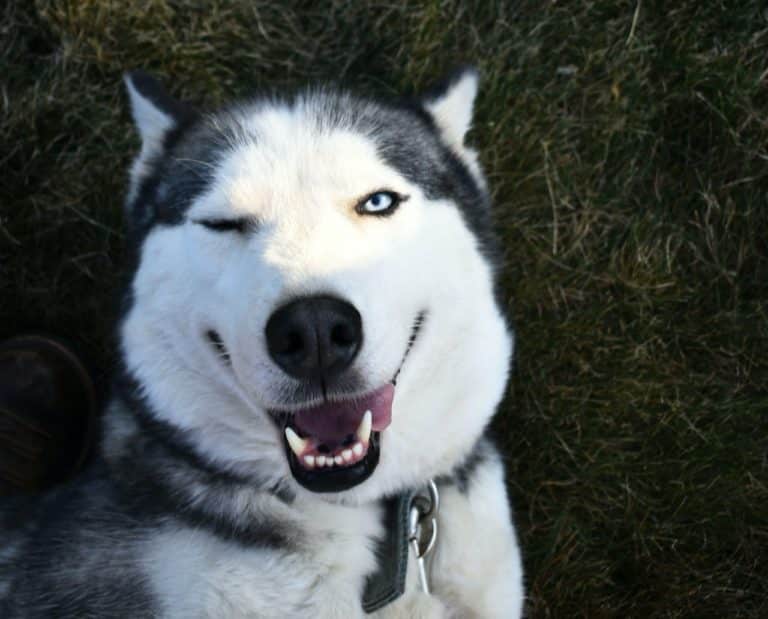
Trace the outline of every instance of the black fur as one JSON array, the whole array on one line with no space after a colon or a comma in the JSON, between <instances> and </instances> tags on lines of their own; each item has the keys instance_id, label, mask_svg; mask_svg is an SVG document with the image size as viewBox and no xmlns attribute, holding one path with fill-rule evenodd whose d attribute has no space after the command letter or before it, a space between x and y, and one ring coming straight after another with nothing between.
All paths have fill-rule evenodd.
<instances>
[{"instance_id":1,"label":"black fur","mask_svg":"<svg viewBox=\"0 0 768 619\"><path fill-rule=\"evenodd\" d=\"M17 515L24 518L29 528L34 528L34 534L26 535L8 570L10 588L0 603L0 615L5 619L20 619L58 617L152 617L157 610L140 569L139 544L152 522L134 518L121 505L122 500L114 485L106 479L103 469L95 465L89 474L35 501L23 502ZM8 532L3 531L4 540L8 540ZM14 536L12 531L9 538L13 544Z\"/></svg>"},{"instance_id":2,"label":"black fur","mask_svg":"<svg viewBox=\"0 0 768 619\"><path fill-rule=\"evenodd\" d=\"M437 479L438 483L442 484L455 485L463 495L469 491L471 481L479 467L488 462L489 459L493 457L496 452L496 448L487 436L482 436L476 443L470 452L462 462L453 470L451 474Z\"/></svg>"},{"instance_id":3,"label":"black fur","mask_svg":"<svg viewBox=\"0 0 768 619\"><path fill-rule=\"evenodd\" d=\"M489 198L472 176L466 165L442 141L432 118L420 105L407 102L382 106L373 116L361 118L361 123L370 133L383 159L410 181L419 186L430 199L450 199L457 205L468 227L477 238L480 249L488 259L495 263L498 254L496 237L493 231Z\"/></svg>"},{"instance_id":4,"label":"black fur","mask_svg":"<svg viewBox=\"0 0 768 619\"><path fill-rule=\"evenodd\" d=\"M122 409L136 427L135 440L126 445L126 449L118 459L114 474L126 484L133 486L137 481L144 485L150 504L158 503L152 492L156 490L176 497L176 504L168 503L169 511L183 510L190 504L180 500L183 495L173 484L179 482L179 475L184 478L181 485L187 487L193 483L208 486L214 494L230 492L245 488L253 492L265 492L278 498L285 503L291 503L295 497L287 488L271 486L265 479L252 474L247 476L215 466L199 455L183 431L176 428L152 414L143 398L139 394L139 386L123 370L115 384L116 395L124 405ZM220 512L221 504L217 498L215 513ZM192 509L190 514L202 522L202 515L199 519ZM252 532L245 533L252 538Z\"/></svg>"},{"instance_id":5,"label":"black fur","mask_svg":"<svg viewBox=\"0 0 768 619\"><path fill-rule=\"evenodd\" d=\"M171 96L165 89L158 80L144 71L140 70L135 70L126 74L125 78L129 81L140 94L173 119L177 125L181 125L194 118L197 114L191 106Z\"/></svg>"},{"instance_id":6,"label":"black fur","mask_svg":"<svg viewBox=\"0 0 768 619\"><path fill-rule=\"evenodd\" d=\"M220 159L229 150L229 141L235 138L234 132L239 128L233 124L224 125L227 129L215 127L205 118L190 117L170 130L163 141L163 151L147 164L151 172L139 182L135 198L127 205L129 240L134 245L139 244L154 225L172 225L181 223L188 208L210 185L213 179L212 173Z\"/></svg>"}]
</instances>

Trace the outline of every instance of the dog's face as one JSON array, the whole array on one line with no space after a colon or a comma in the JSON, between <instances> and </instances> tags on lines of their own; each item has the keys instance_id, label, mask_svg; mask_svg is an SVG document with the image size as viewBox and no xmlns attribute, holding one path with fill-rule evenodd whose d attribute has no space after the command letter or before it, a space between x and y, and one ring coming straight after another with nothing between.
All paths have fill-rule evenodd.
<instances>
[{"instance_id":1,"label":"dog's face","mask_svg":"<svg viewBox=\"0 0 768 619\"><path fill-rule=\"evenodd\" d=\"M138 258L121 333L127 369L140 384L153 415L185 432L188 439L209 462L276 486L340 495L349 500L370 500L451 470L475 443L503 393L512 341L493 296L493 274L485 242L489 224L484 183L473 152L463 146L477 84L475 73L464 72L439 94L415 105L382 104L331 91L307 92L287 101L259 101L200 117L171 99L143 74L127 77L134 116L144 144L133 169L127 209Z\"/></svg>"}]
</instances>

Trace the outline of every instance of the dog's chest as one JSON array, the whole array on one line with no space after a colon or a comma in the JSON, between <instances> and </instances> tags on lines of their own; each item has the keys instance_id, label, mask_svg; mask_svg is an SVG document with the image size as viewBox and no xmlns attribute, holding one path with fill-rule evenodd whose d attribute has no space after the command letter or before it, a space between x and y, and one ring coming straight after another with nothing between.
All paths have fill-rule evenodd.
<instances>
[{"instance_id":1,"label":"dog's chest","mask_svg":"<svg viewBox=\"0 0 768 619\"><path fill-rule=\"evenodd\" d=\"M296 528L285 545L247 546L220 538L209 532L187 528L167 527L151 536L146 546L145 563L148 581L159 603L161 616L170 618L215 617L286 617L312 614L325 617L355 617L361 614L361 598L366 576L377 567L373 548L383 531L379 507L345 508L327 505L314 506L309 514L297 516L294 522L285 524Z\"/></svg>"}]
</instances>

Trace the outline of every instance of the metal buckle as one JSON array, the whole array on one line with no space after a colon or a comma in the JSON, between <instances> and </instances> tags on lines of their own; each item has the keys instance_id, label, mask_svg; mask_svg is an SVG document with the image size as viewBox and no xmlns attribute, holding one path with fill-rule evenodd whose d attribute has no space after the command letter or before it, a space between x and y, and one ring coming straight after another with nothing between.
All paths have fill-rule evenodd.
<instances>
[{"instance_id":1,"label":"metal buckle","mask_svg":"<svg viewBox=\"0 0 768 619\"><path fill-rule=\"evenodd\" d=\"M433 480L429 480L424 492L415 494L411 501L409 509L409 542L413 549L418 564L420 586L424 593L429 594L430 588L427 573L426 561L436 544L438 533L437 515L439 508L439 495L437 487Z\"/></svg>"}]
</instances>

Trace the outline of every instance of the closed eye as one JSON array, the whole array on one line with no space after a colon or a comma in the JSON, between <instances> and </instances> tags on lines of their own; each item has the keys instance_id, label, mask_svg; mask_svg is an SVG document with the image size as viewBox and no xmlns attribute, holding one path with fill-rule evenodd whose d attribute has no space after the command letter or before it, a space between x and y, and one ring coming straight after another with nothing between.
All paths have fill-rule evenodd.
<instances>
[{"instance_id":1,"label":"closed eye","mask_svg":"<svg viewBox=\"0 0 768 619\"><path fill-rule=\"evenodd\" d=\"M215 232L235 232L244 234L256 228L257 223L253 218L244 217L240 218L209 218L194 220L195 223Z\"/></svg>"}]
</instances>

